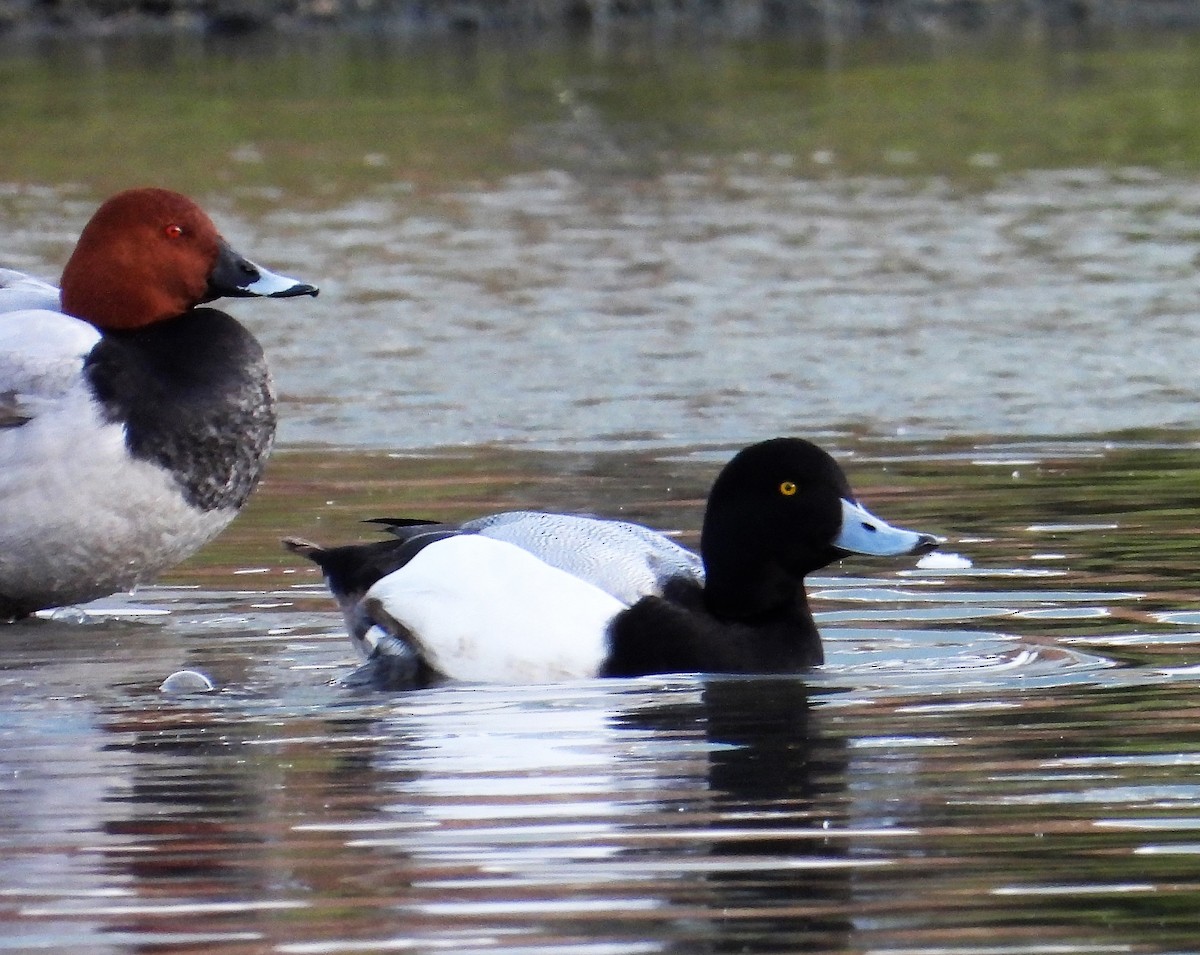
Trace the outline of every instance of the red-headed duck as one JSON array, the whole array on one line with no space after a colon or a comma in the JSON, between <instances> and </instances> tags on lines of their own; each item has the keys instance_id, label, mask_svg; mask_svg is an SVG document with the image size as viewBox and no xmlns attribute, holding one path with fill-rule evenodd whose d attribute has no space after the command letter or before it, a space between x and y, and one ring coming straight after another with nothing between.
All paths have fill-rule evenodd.
<instances>
[{"instance_id":1,"label":"red-headed duck","mask_svg":"<svg viewBox=\"0 0 1200 955\"><path fill-rule=\"evenodd\" d=\"M232 251L207 215L190 199L162 188L123 191L105 202L86 225L62 275L61 291L18 272L0 270L0 619L16 619L43 609L79 603L138 585L191 554L229 524L255 487L273 440L276 418L270 377L260 345L242 325L220 310L198 306L220 297L317 295L316 287L270 272Z\"/></svg>"},{"instance_id":2,"label":"red-headed duck","mask_svg":"<svg viewBox=\"0 0 1200 955\"><path fill-rule=\"evenodd\" d=\"M938 537L890 526L858 504L841 468L827 452L800 438L777 438L742 449L718 474L709 496L702 527L700 558L646 527L568 515L513 512L455 526L392 521L394 540L331 548L289 538L284 545L318 564L342 610L356 646L379 671L369 677L417 687L445 679L496 682L536 682L593 677L695 672L778 674L800 672L824 661L821 641L806 599L803 578L833 561L852 554L891 556L924 554L940 545Z\"/></svg>"}]
</instances>

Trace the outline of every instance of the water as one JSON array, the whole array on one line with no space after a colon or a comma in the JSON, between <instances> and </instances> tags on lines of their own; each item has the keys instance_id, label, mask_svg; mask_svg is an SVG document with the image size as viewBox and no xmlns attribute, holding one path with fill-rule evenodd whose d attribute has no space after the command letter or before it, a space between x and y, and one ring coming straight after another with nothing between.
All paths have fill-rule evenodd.
<instances>
[{"instance_id":1,"label":"water","mask_svg":"<svg viewBox=\"0 0 1200 955\"><path fill-rule=\"evenodd\" d=\"M153 586L0 632L0 951L296 953L382 952L541 953L849 952L894 955L1038 955L1200 952L1200 761L1194 703L1200 671L1200 598L1195 591L1197 432L1194 263L1200 195L1186 165L1109 163L1117 128L1073 168L1005 167L1027 143L988 126L959 154L997 172L992 182L908 174L923 160L901 130L838 140L837 156L795 146L660 156L598 105L615 89L566 72L558 113L468 56L463 81L438 80L470 112L470 91L496 84L505 112L533 112L498 139L528 157L491 175L436 178L357 137L339 154L316 129L310 152L290 141L286 117L309 108L269 85L277 60L260 67L282 129L238 127L213 160L203 141L184 143L211 174L202 195L225 232L247 254L324 285L316 302L231 305L265 342L284 399L280 449L248 511L213 545ZM809 581L829 664L803 679L670 677L523 687L455 686L398 695L343 684L357 662L316 573L277 544L287 534L333 543L370 537L360 519L379 515L456 519L507 507L554 507L643 521L695 543L708 482L737 446L778 432L813 436L837 455L866 504L891 521L944 535L972 567L922 570L910 562L848 561ZM198 113L155 101L179 79L167 68L150 83L127 63L96 89L47 78L0 169L17 170L38 135L87 100L98 124L38 162L40 186L13 172L0 195L6 263L53 278L103 184L136 168L176 183L196 173L141 149L140 116L171 147L174 116ZM317 62L298 95L315 99L342 69L373 94L395 81L396 62L378 76L340 60ZM113 89L128 99L128 154L88 153ZM281 143L359 179L310 190L273 156ZM822 72L847 108L878 109L850 70ZM245 63L227 62L205 78L233 100L245 95ZM757 95L747 94L745 126L778 124ZM1192 102L1160 91L1137 123ZM1071 101L1077 124L1106 103ZM867 169L842 158L875 150ZM19 70L2 96L28 89Z\"/></svg>"},{"instance_id":2,"label":"water","mask_svg":"<svg viewBox=\"0 0 1200 955\"><path fill-rule=\"evenodd\" d=\"M267 346L284 400L281 440L406 449L484 443L593 448L736 442L764 434L850 430L923 435L1100 433L1168 425L1195 429L1194 261L1199 254L1200 188L1190 179L1142 172L1025 174L979 196L946 184L872 179L810 181L756 169L730 179L700 172L672 174L641 188L596 187L562 172L513 176L491 187L445 194L434 213L416 211L410 198L381 191L326 211L272 211L252 223L217 210L221 226L246 254L323 285L317 301L234 307ZM25 197L10 256L16 264L53 280L70 242L45 243L46 223L60 218L62 196ZM92 207L73 202L78 218L62 231L71 237Z\"/></svg>"},{"instance_id":3,"label":"water","mask_svg":"<svg viewBox=\"0 0 1200 955\"><path fill-rule=\"evenodd\" d=\"M537 501L639 517L695 540L701 494L716 465L714 452L572 454L485 450L415 455L284 451L244 522L165 584L102 602L94 620L33 620L5 632L0 912L7 948L88 951L369 952L373 951L564 952L825 951L1011 953L1195 951L1200 790L1193 718L1200 622L1188 505L1200 471L1194 447L1164 444L853 441L838 447L863 498L884 515L945 534L974 567L945 571L850 560L810 582L830 663L805 679L669 677L522 687L459 686L395 695L340 684L357 662L317 578L274 543L286 531L342 541L363 535L354 519L383 511L448 517ZM208 674L215 692L162 693L160 682L183 668Z\"/></svg>"}]
</instances>

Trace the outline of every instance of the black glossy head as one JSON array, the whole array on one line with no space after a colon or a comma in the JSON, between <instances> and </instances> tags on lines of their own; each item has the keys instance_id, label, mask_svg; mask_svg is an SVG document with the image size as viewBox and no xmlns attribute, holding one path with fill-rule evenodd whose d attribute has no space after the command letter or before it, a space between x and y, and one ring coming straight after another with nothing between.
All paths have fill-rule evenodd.
<instances>
[{"instance_id":1,"label":"black glossy head","mask_svg":"<svg viewBox=\"0 0 1200 955\"><path fill-rule=\"evenodd\" d=\"M706 603L717 616L745 618L788 605L796 599L797 585L809 574L850 553L893 555L922 553L936 546L938 538L892 527L858 506L845 474L832 456L810 442L796 438L776 438L747 447L736 455L720 473L710 494L702 532L701 551L706 570Z\"/></svg>"},{"instance_id":2,"label":"black glossy head","mask_svg":"<svg viewBox=\"0 0 1200 955\"><path fill-rule=\"evenodd\" d=\"M726 566L769 563L786 571L792 577L800 578L842 556L833 544L842 524L842 500L854 498L847 479L834 458L812 443L798 438L777 438L749 446L737 454L720 473L711 489L702 532L701 549L708 573L721 572Z\"/></svg>"}]
</instances>

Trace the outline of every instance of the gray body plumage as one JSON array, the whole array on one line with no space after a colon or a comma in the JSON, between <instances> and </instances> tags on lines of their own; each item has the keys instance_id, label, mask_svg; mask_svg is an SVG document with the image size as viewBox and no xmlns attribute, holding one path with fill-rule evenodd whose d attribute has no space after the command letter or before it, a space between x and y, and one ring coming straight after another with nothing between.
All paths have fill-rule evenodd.
<instances>
[{"instance_id":1,"label":"gray body plumage","mask_svg":"<svg viewBox=\"0 0 1200 955\"><path fill-rule=\"evenodd\" d=\"M496 514L463 523L461 530L509 542L532 553L546 563L591 583L629 606L646 595L661 595L666 582L673 577L704 583L704 568L699 556L660 533L634 523L563 514L526 511L515 511Z\"/></svg>"},{"instance_id":2,"label":"gray body plumage","mask_svg":"<svg viewBox=\"0 0 1200 955\"><path fill-rule=\"evenodd\" d=\"M56 312L60 311L60 296L57 288L18 271L0 267L0 314L16 311L32 309L43 309Z\"/></svg>"}]
</instances>

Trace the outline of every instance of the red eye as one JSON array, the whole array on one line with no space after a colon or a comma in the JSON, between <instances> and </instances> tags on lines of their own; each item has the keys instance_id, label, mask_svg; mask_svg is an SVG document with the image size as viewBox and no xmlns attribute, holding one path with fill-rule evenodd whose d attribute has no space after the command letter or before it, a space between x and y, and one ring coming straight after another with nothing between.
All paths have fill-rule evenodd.
<instances>
[{"instance_id":1,"label":"red eye","mask_svg":"<svg viewBox=\"0 0 1200 955\"><path fill-rule=\"evenodd\" d=\"M165 227L163 231L166 238L171 239L177 239L183 236L184 232L183 228L176 224L170 224Z\"/></svg>"}]
</instances>

